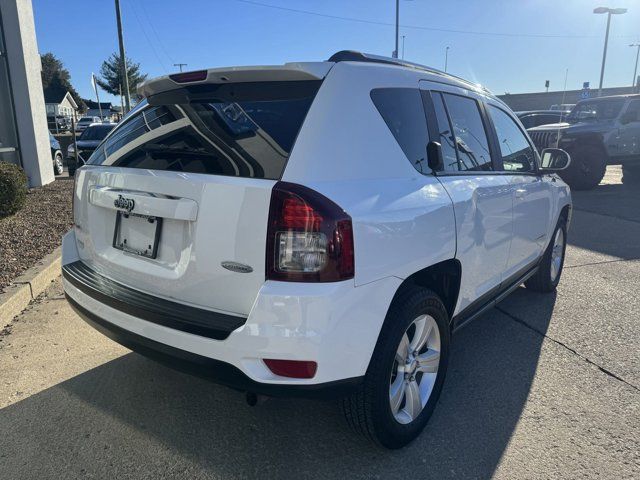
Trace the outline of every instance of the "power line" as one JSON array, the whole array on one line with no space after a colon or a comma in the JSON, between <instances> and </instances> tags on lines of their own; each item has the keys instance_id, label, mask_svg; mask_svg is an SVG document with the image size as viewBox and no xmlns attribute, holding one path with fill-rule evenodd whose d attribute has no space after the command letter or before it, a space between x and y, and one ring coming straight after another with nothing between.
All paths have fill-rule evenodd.
<instances>
[{"instance_id":1,"label":"power line","mask_svg":"<svg viewBox=\"0 0 640 480\"><path fill-rule=\"evenodd\" d=\"M133 2L130 2L130 8L133 12L136 20L143 34L150 46L156 58L160 64L165 73L169 73L164 63L160 57L153 43L147 34L145 29L142 24L135 8Z\"/></svg>"},{"instance_id":2,"label":"power line","mask_svg":"<svg viewBox=\"0 0 640 480\"><path fill-rule=\"evenodd\" d=\"M163 51L166 56L170 61L171 63L175 63L174 59L168 52L164 45L163 41L155 28L148 14L145 6L144 1L140 0L139 4L144 15L153 33L157 40L160 47Z\"/></svg>"},{"instance_id":3,"label":"power line","mask_svg":"<svg viewBox=\"0 0 640 480\"><path fill-rule=\"evenodd\" d=\"M430 27L415 25L399 25L403 28L448 33L488 36L511 37L536 38L573 38L577 39L584 38L600 38L596 35L577 35L555 34L544 34L522 33L472 31L470 30L448 29L436 27ZM252 0L233 0L240 3L296 13L309 15L326 18L374 25L394 27L395 23L384 22L351 17L327 14L306 10L274 5ZM631 37L629 34L624 36L618 36L618 38Z\"/></svg>"}]
</instances>

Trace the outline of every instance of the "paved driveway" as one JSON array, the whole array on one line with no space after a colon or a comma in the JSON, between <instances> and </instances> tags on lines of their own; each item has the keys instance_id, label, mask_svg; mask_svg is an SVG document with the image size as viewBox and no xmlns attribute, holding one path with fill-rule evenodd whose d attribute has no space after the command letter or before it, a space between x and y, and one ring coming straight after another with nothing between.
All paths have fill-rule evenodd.
<instances>
[{"instance_id":1,"label":"paved driveway","mask_svg":"<svg viewBox=\"0 0 640 480\"><path fill-rule=\"evenodd\" d=\"M347 430L334 403L274 399L253 408L246 405L241 394L168 369L127 351L94 331L75 316L64 301L59 281L14 323L0 345L0 479L37 478L319 478L414 478L519 478L640 478L640 294L640 191L632 192L619 183L619 169L611 169L605 183L592 192L574 194L576 205L565 272L557 295L538 295L521 288L499 306L455 336L449 373L439 405L422 437L402 451L390 452L372 447Z\"/></svg>"}]
</instances>

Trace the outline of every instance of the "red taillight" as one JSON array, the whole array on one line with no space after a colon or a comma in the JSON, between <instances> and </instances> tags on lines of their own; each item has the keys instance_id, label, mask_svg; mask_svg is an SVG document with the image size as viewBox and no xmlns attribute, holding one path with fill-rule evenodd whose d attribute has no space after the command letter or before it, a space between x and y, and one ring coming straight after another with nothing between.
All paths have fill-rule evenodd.
<instances>
[{"instance_id":1,"label":"red taillight","mask_svg":"<svg viewBox=\"0 0 640 480\"><path fill-rule=\"evenodd\" d=\"M284 281L317 282L331 282L354 278L354 245L351 218L336 204L316 191L300 185L283 182L277 182L272 191L267 236L266 275L267 279Z\"/></svg>"},{"instance_id":2,"label":"red taillight","mask_svg":"<svg viewBox=\"0 0 640 480\"><path fill-rule=\"evenodd\" d=\"M313 361L300 361L290 360L268 359L263 359L264 362L267 366L275 375L292 378L312 378L315 376L317 369L317 363Z\"/></svg>"},{"instance_id":3,"label":"red taillight","mask_svg":"<svg viewBox=\"0 0 640 480\"><path fill-rule=\"evenodd\" d=\"M170 79L177 83L187 83L191 82L202 81L207 78L207 70L201 70L199 71L195 71L173 74L169 75Z\"/></svg>"}]
</instances>

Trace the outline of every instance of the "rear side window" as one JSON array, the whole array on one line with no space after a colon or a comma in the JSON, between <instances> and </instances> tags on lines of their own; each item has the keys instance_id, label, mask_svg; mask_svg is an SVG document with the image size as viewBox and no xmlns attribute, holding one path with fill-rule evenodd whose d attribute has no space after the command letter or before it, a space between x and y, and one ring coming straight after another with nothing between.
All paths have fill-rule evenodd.
<instances>
[{"instance_id":1,"label":"rear side window","mask_svg":"<svg viewBox=\"0 0 640 480\"><path fill-rule=\"evenodd\" d=\"M422 99L419 89L405 88L381 88L372 90L370 94L373 102L393 135L407 157L416 170L422 173L430 173L426 158L426 146L428 142L428 135L426 119L423 107Z\"/></svg>"},{"instance_id":2,"label":"rear side window","mask_svg":"<svg viewBox=\"0 0 640 480\"><path fill-rule=\"evenodd\" d=\"M456 153L455 136L452 129L447 111L440 93L432 92L432 97L438 125L439 135L439 143L441 144L444 166L444 171L458 171L462 170L461 166Z\"/></svg>"},{"instance_id":3,"label":"rear side window","mask_svg":"<svg viewBox=\"0 0 640 480\"><path fill-rule=\"evenodd\" d=\"M89 164L256 178L277 179L281 177L293 145L321 82L317 81L298 82L270 82L214 85L201 85L165 93L149 99L149 105L127 118L105 141L91 157Z\"/></svg>"},{"instance_id":4,"label":"rear side window","mask_svg":"<svg viewBox=\"0 0 640 480\"><path fill-rule=\"evenodd\" d=\"M500 149L504 170L514 172L532 172L536 170L535 151L527 139L514 120L504 111L492 105L488 105L488 110L493 121Z\"/></svg>"},{"instance_id":5,"label":"rear side window","mask_svg":"<svg viewBox=\"0 0 640 480\"><path fill-rule=\"evenodd\" d=\"M485 171L492 170L491 157L486 133L477 101L471 98L447 93L442 93L455 137L455 145L458 156L459 171Z\"/></svg>"}]
</instances>

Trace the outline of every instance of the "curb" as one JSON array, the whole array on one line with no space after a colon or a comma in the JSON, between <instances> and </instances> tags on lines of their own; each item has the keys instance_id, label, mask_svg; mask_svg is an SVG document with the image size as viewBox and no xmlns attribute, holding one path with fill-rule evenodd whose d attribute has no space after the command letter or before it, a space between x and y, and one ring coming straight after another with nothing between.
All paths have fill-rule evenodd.
<instances>
[{"instance_id":1,"label":"curb","mask_svg":"<svg viewBox=\"0 0 640 480\"><path fill-rule=\"evenodd\" d=\"M7 325L28 306L30 302L45 290L50 284L54 280L60 275L61 269L61 247L57 247L54 251L43 258L34 266L30 268L17 278L6 288L4 293L0 293L0 327Z\"/></svg>"}]
</instances>

